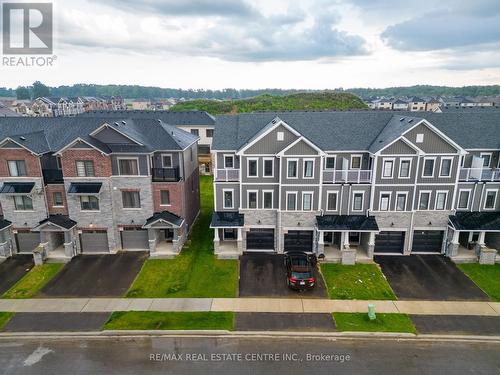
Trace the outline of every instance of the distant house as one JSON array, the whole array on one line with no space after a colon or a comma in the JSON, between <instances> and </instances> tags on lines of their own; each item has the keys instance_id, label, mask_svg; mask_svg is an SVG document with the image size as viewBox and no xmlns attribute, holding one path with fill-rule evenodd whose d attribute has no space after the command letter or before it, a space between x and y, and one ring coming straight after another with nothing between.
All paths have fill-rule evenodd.
<instances>
[{"instance_id":1,"label":"distant house","mask_svg":"<svg viewBox=\"0 0 500 375\"><path fill-rule=\"evenodd\" d=\"M0 102L0 117L17 117L22 116L14 111L13 111L2 104Z\"/></svg>"},{"instance_id":2,"label":"distant house","mask_svg":"<svg viewBox=\"0 0 500 375\"><path fill-rule=\"evenodd\" d=\"M439 112L440 108L442 104L440 101L434 98L432 98L426 102L426 111L431 112Z\"/></svg>"},{"instance_id":3,"label":"distant house","mask_svg":"<svg viewBox=\"0 0 500 375\"><path fill-rule=\"evenodd\" d=\"M426 103L424 99L417 97L413 97L410 102L409 105L409 110L412 111L425 111L426 109Z\"/></svg>"},{"instance_id":4,"label":"distant house","mask_svg":"<svg viewBox=\"0 0 500 375\"><path fill-rule=\"evenodd\" d=\"M393 102L393 110L400 110L404 111L408 110L408 104L407 102L400 99L398 99Z\"/></svg>"},{"instance_id":5,"label":"distant house","mask_svg":"<svg viewBox=\"0 0 500 375\"><path fill-rule=\"evenodd\" d=\"M383 110L392 110L393 104L393 99L383 99L379 101L378 109Z\"/></svg>"},{"instance_id":6,"label":"distant house","mask_svg":"<svg viewBox=\"0 0 500 375\"><path fill-rule=\"evenodd\" d=\"M150 109L151 103L152 102L148 99L135 99L128 103L127 102L127 107L130 107L130 109L135 110L146 110Z\"/></svg>"}]
</instances>

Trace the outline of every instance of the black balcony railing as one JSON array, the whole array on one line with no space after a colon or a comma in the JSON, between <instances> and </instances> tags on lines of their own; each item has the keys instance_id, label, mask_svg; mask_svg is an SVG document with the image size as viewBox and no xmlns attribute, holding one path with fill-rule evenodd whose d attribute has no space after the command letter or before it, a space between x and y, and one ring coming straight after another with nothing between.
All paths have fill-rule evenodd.
<instances>
[{"instance_id":1,"label":"black balcony railing","mask_svg":"<svg viewBox=\"0 0 500 375\"><path fill-rule=\"evenodd\" d=\"M62 170L58 169L43 169L42 172L45 184L59 184L64 183Z\"/></svg>"},{"instance_id":2,"label":"black balcony railing","mask_svg":"<svg viewBox=\"0 0 500 375\"><path fill-rule=\"evenodd\" d=\"M153 183L154 182L176 182L180 180L179 167L175 167L171 168L152 168L152 173L151 171Z\"/></svg>"}]
</instances>

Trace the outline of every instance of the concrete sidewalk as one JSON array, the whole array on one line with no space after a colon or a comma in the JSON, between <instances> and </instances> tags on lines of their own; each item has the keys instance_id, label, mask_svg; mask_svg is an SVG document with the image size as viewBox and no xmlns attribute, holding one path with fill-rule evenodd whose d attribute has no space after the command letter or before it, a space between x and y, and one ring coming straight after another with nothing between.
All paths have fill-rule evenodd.
<instances>
[{"instance_id":1,"label":"concrete sidewalk","mask_svg":"<svg viewBox=\"0 0 500 375\"><path fill-rule=\"evenodd\" d=\"M351 300L305 299L253 298L163 298L72 298L70 299L20 299L16 300L0 299L0 311L7 312L102 312L125 311L222 311L245 312L308 313L355 312L366 312L368 303L373 303L377 313L402 313L418 315L463 315L500 316L500 302L431 301L373 301Z\"/></svg>"}]
</instances>

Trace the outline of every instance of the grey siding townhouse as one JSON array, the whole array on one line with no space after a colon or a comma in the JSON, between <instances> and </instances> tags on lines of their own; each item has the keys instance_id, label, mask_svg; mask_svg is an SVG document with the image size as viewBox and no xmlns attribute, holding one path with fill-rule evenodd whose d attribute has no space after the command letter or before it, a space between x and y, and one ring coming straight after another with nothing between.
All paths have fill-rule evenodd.
<instances>
[{"instance_id":1,"label":"grey siding townhouse","mask_svg":"<svg viewBox=\"0 0 500 375\"><path fill-rule=\"evenodd\" d=\"M329 261L348 263L367 261L375 255L409 255L419 253L443 253L458 261L494 262L500 243L500 113L427 113L420 118L409 112L282 112L217 116L213 146L215 206L211 225L215 230L214 249L222 257L234 257L244 252L264 251L278 253L297 250L315 253Z\"/></svg>"},{"instance_id":2,"label":"grey siding townhouse","mask_svg":"<svg viewBox=\"0 0 500 375\"><path fill-rule=\"evenodd\" d=\"M41 253L43 257L65 260L82 253L111 253L122 250L129 251L138 250L149 251L152 256L173 256L178 254L199 211L199 171L197 157L197 136L157 120L123 118L60 117L56 118L0 118L0 256L7 257L16 253Z\"/></svg>"}]
</instances>

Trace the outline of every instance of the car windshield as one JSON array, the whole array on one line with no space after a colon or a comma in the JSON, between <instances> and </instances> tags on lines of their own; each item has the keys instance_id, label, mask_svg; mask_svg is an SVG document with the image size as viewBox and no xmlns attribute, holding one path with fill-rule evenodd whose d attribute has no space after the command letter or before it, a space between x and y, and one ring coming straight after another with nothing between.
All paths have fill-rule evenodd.
<instances>
[{"instance_id":1,"label":"car windshield","mask_svg":"<svg viewBox=\"0 0 500 375\"><path fill-rule=\"evenodd\" d=\"M301 266L306 267L309 265L308 262L307 258L303 257L293 257L292 260L292 265L297 266Z\"/></svg>"},{"instance_id":2,"label":"car windshield","mask_svg":"<svg viewBox=\"0 0 500 375\"><path fill-rule=\"evenodd\" d=\"M311 278L311 273L307 272L292 272L292 277L296 279L307 279Z\"/></svg>"}]
</instances>

